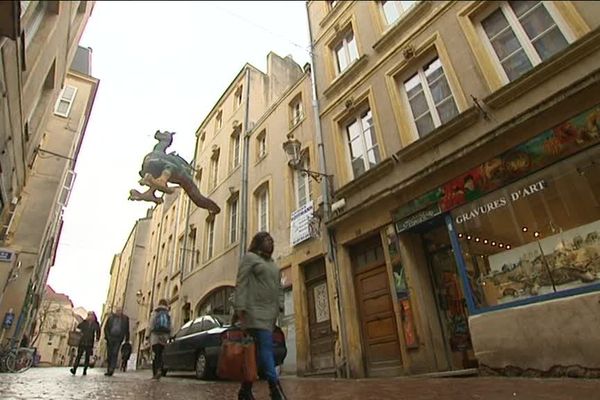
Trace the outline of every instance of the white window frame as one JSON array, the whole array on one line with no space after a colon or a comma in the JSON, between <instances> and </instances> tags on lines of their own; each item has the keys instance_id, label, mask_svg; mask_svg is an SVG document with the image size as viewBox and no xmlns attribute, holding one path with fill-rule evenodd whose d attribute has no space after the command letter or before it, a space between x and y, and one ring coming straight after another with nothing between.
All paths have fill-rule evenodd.
<instances>
[{"instance_id":1,"label":"white window frame","mask_svg":"<svg viewBox=\"0 0 600 400\"><path fill-rule=\"evenodd\" d=\"M25 29L25 41L25 50L27 50L42 24L42 22L47 13L49 1L38 1L36 5L36 9L34 10L34 14L29 24ZM28 2L26 8L29 8L31 2Z\"/></svg>"},{"instance_id":2,"label":"white window frame","mask_svg":"<svg viewBox=\"0 0 600 400\"><path fill-rule=\"evenodd\" d=\"M230 146L231 146L230 152L231 156L230 170L234 170L236 168L240 165L240 160L241 137L241 133L238 129L231 137L231 142Z\"/></svg>"},{"instance_id":3,"label":"white window frame","mask_svg":"<svg viewBox=\"0 0 600 400\"><path fill-rule=\"evenodd\" d=\"M230 199L229 204L229 244L232 244L238 241L238 223L239 217L238 218L239 211L238 213L239 203L237 196Z\"/></svg>"},{"instance_id":4,"label":"white window frame","mask_svg":"<svg viewBox=\"0 0 600 400\"><path fill-rule=\"evenodd\" d=\"M290 106L291 110L291 117L292 115L291 125L292 127L297 125L301 121L304 116L304 110L302 101L302 97L298 97Z\"/></svg>"},{"instance_id":5,"label":"white window frame","mask_svg":"<svg viewBox=\"0 0 600 400\"><path fill-rule=\"evenodd\" d=\"M336 42L335 46L333 48L334 57L336 62L336 70L339 75L348 69L354 62L360 58L356 37L353 29L349 29L340 40ZM339 53L339 49L343 49L344 54L347 59L347 64L343 69L340 62ZM356 57L352 59L352 53L350 50L351 45L354 48Z\"/></svg>"},{"instance_id":6,"label":"white window frame","mask_svg":"<svg viewBox=\"0 0 600 400\"><path fill-rule=\"evenodd\" d=\"M258 148L257 157L259 159L261 159L266 156L267 152L267 147L266 130L264 130L258 135L257 140L257 150Z\"/></svg>"},{"instance_id":7,"label":"white window frame","mask_svg":"<svg viewBox=\"0 0 600 400\"><path fill-rule=\"evenodd\" d=\"M416 75L418 75L430 114L434 124L434 129L438 128L442 124L435 102L431 93L425 72L424 66L432 64L436 58L440 62L443 72L443 76L447 83L451 93L451 98L454 103L457 110L457 115L460 114L460 110L456 101L456 97L452 86L447 76L446 69L438 54L436 53L434 58L428 58L429 62L426 64L421 64L418 68L415 74L410 75L410 77L401 82L401 89L407 109L410 113L412 125L417 138L421 138L427 136L430 132L423 134L423 137L418 131L416 121L417 117L414 116L406 90L405 83L411 79ZM443 101L446 101L450 98L447 98Z\"/></svg>"},{"instance_id":8,"label":"white window frame","mask_svg":"<svg viewBox=\"0 0 600 400\"><path fill-rule=\"evenodd\" d=\"M379 1L379 4L383 18L385 23L388 27L396 24L400 20L402 19L405 14L413 8L418 2L418 0L413 1L411 5L406 8L402 1L392 0L390 1ZM388 16L385 11L384 4L389 2L393 8L397 11L398 15L396 19L392 21L389 20Z\"/></svg>"},{"instance_id":9,"label":"white window frame","mask_svg":"<svg viewBox=\"0 0 600 400\"><path fill-rule=\"evenodd\" d=\"M78 91L77 87L66 85L61 91L59 96L55 104L54 114L61 117L68 118ZM68 104L65 112L63 113L59 111L59 107L62 102L64 102ZM72 89L72 95L70 98L64 94L68 89Z\"/></svg>"},{"instance_id":10,"label":"white window frame","mask_svg":"<svg viewBox=\"0 0 600 400\"><path fill-rule=\"evenodd\" d=\"M506 72L483 27L482 22L499 8L507 20L510 28L515 35L527 57L532 65L532 69L544 62L540 57L513 10L510 6L508 1L503 1L499 6L490 9L476 20L476 28L487 50L493 58L496 71L500 74L503 81L506 84L511 82ZM570 46L575 40L575 36L560 14L555 8L552 2L545 1L541 1L542 5L547 11L562 34Z\"/></svg>"},{"instance_id":11,"label":"white window frame","mask_svg":"<svg viewBox=\"0 0 600 400\"><path fill-rule=\"evenodd\" d=\"M206 253L206 260L210 260L214 255L214 250L215 228L215 218L212 218L206 221L207 242Z\"/></svg>"},{"instance_id":12,"label":"white window frame","mask_svg":"<svg viewBox=\"0 0 600 400\"><path fill-rule=\"evenodd\" d=\"M293 169L294 173L294 190L296 206L296 210L300 208L307 204L311 199L311 193L310 178L307 173ZM304 169L309 170L309 161L308 157L304 157L302 161L301 168ZM304 195L304 203L301 202L302 195Z\"/></svg>"},{"instance_id":13,"label":"white window frame","mask_svg":"<svg viewBox=\"0 0 600 400\"><path fill-rule=\"evenodd\" d=\"M212 158L211 156L210 172L210 176L209 183L210 187L209 190L211 190L217 187L218 183L218 169L219 159L220 155L218 151L217 152Z\"/></svg>"},{"instance_id":14,"label":"white window frame","mask_svg":"<svg viewBox=\"0 0 600 400\"><path fill-rule=\"evenodd\" d=\"M222 128L223 124L223 115L222 110L219 110L216 115L215 121L215 125L216 131L220 130Z\"/></svg>"},{"instance_id":15,"label":"white window frame","mask_svg":"<svg viewBox=\"0 0 600 400\"><path fill-rule=\"evenodd\" d=\"M374 119L371 108L366 106L362 111L356 114L353 118L348 120L344 125L344 143L348 160L349 173L355 180L359 175L355 177L352 162L352 154L349 135L349 127L357 122L359 126L361 134L360 134L363 158L363 164L365 169L363 174L367 172L371 168L368 159L368 152L374 148L378 148L379 158L377 164L381 163L381 154L379 141L377 141L375 145L369 148L366 143L365 136L365 132L370 129L375 132ZM373 123L369 128L365 129L362 122L362 116L370 111ZM376 133L375 136L377 140Z\"/></svg>"},{"instance_id":16,"label":"white window frame","mask_svg":"<svg viewBox=\"0 0 600 400\"><path fill-rule=\"evenodd\" d=\"M269 232L269 188L264 186L257 194L257 225L258 231L264 231ZM262 220L264 216L264 221Z\"/></svg>"}]
</instances>

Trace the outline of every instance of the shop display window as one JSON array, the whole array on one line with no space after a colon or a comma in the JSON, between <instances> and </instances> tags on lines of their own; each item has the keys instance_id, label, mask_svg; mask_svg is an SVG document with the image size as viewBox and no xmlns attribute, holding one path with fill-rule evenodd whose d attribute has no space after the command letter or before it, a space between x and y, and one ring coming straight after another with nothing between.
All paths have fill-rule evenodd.
<instances>
[{"instance_id":1,"label":"shop display window","mask_svg":"<svg viewBox=\"0 0 600 400\"><path fill-rule=\"evenodd\" d=\"M456 209L451 213L456 230L474 303L478 309L493 307L527 299L535 301L561 294L575 293L600 288L600 146L596 145L586 151L540 171L528 177L478 199Z\"/></svg>"}]
</instances>

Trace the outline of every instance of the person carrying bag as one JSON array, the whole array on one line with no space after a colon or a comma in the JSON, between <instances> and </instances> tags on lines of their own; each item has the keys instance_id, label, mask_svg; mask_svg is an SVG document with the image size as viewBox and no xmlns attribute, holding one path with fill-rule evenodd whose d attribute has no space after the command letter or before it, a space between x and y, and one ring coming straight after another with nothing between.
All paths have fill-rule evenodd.
<instances>
[{"instance_id":1,"label":"person carrying bag","mask_svg":"<svg viewBox=\"0 0 600 400\"><path fill-rule=\"evenodd\" d=\"M256 357L268 380L271 400L282 400L286 398L283 392L275 367L275 361L273 347L273 332L279 313L283 307L283 291L281 287L279 268L272 259L274 247L274 240L268 232L259 232L253 238L248 249L241 262L238 270L235 293L235 309L237 317L246 336L251 336L252 340L230 343L227 339L223 341L224 354L242 352L250 361L253 344L257 350ZM243 376L241 387L238 393L238 400L253 400L252 387L257 375L253 371L252 376ZM247 369L251 367L248 360Z\"/></svg>"}]
</instances>

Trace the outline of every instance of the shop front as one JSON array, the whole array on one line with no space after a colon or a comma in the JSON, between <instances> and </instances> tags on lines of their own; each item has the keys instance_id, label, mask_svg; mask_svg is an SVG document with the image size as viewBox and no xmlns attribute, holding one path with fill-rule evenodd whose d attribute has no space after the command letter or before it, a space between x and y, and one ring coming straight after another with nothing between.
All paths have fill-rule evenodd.
<instances>
[{"instance_id":1,"label":"shop front","mask_svg":"<svg viewBox=\"0 0 600 400\"><path fill-rule=\"evenodd\" d=\"M595 106L501 154L494 155L487 161L466 171L445 184L415 199L394 212L394 226L402 257L412 259L426 269L431 290L443 349L438 369L461 369L481 366L498 371L507 368L545 372L557 366L568 368L576 365L584 370L600 368L600 357L588 349L597 341L598 301L600 290L600 107Z\"/></svg>"}]
</instances>

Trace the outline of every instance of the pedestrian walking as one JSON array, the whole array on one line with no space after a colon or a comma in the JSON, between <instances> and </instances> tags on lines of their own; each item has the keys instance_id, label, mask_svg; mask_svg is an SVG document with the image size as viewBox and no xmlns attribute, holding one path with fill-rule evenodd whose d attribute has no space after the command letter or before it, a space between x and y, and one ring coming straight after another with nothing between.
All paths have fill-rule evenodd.
<instances>
[{"instance_id":1,"label":"pedestrian walking","mask_svg":"<svg viewBox=\"0 0 600 400\"><path fill-rule=\"evenodd\" d=\"M87 370L89 366L90 358L92 356L93 352L94 343L99 341L100 335L100 326L94 312L92 311L87 313L87 318L78 325L77 328L82 334L78 347L74 362L70 371L74 376L80 364L81 358L85 352L83 375L87 375Z\"/></svg>"},{"instance_id":2,"label":"pedestrian walking","mask_svg":"<svg viewBox=\"0 0 600 400\"><path fill-rule=\"evenodd\" d=\"M162 375L163 369L163 350L171 335L171 318L169 312L168 304L166 299L160 299L158 305L152 314L148 325L150 328L150 333L146 337L150 342L153 353L153 360L152 365L153 375L152 379L159 380Z\"/></svg>"},{"instance_id":3,"label":"pedestrian walking","mask_svg":"<svg viewBox=\"0 0 600 400\"><path fill-rule=\"evenodd\" d=\"M273 260L274 240L268 232L259 232L253 237L247 252L244 256L238 269L235 293L235 311L243 329L253 337L257 346L258 362L265 374L269 385L270 399L277 400L285 398L275 367L272 333L279 313L283 308L283 292L280 280L280 270ZM253 400L252 387L252 382L242 382L238 395L238 400Z\"/></svg>"},{"instance_id":4,"label":"pedestrian walking","mask_svg":"<svg viewBox=\"0 0 600 400\"><path fill-rule=\"evenodd\" d=\"M122 344L121 349L121 370L122 372L126 372L127 368L127 364L132 352L132 347L131 343L127 342L126 342Z\"/></svg>"},{"instance_id":5,"label":"pedestrian walking","mask_svg":"<svg viewBox=\"0 0 600 400\"><path fill-rule=\"evenodd\" d=\"M104 333L107 343L108 363L106 376L111 376L113 375L117 365L119 350L123 341L128 342L130 338L129 325L129 317L123 313L121 307L117 307L114 312L108 318L104 326Z\"/></svg>"}]
</instances>

